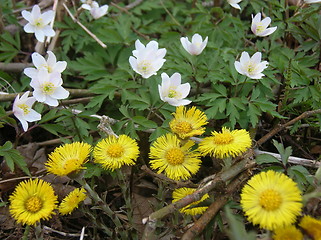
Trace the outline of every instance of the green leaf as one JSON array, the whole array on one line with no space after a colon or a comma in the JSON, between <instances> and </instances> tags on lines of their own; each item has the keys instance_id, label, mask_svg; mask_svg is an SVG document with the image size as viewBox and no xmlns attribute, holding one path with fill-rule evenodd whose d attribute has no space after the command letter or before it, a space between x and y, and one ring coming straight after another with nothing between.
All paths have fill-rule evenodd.
<instances>
[{"instance_id":1,"label":"green leaf","mask_svg":"<svg viewBox=\"0 0 321 240\"><path fill-rule=\"evenodd\" d=\"M133 119L132 120L137 124L141 125L143 128L142 130L154 128L158 127L156 126L158 125L154 122L142 116L135 116L131 118Z\"/></svg>"},{"instance_id":2,"label":"green leaf","mask_svg":"<svg viewBox=\"0 0 321 240\"><path fill-rule=\"evenodd\" d=\"M29 176L31 176L31 175L28 168L23 156L22 156L18 150L11 148L13 147L11 142L7 141L4 145L0 147L0 156L3 156L9 168L13 173L14 169L15 164L16 165L25 173Z\"/></svg>"},{"instance_id":3,"label":"green leaf","mask_svg":"<svg viewBox=\"0 0 321 240\"><path fill-rule=\"evenodd\" d=\"M257 164L272 163L278 163L279 165L280 161L278 159L273 156L269 154L260 154L258 155L257 155L255 160Z\"/></svg>"},{"instance_id":4,"label":"green leaf","mask_svg":"<svg viewBox=\"0 0 321 240\"><path fill-rule=\"evenodd\" d=\"M284 149L283 144L279 143L275 140L273 140L273 144L277 149L281 156L282 162L285 167L288 161L289 156L292 154L292 148L290 147L286 147L288 148Z\"/></svg>"},{"instance_id":5,"label":"green leaf","mask_svg":"<svg viewBox=\"0 0 321 240\"><path fill-rule=\"evenodd\" d=\"M229 228L227 231L227 233L229 237L230 240L255 240L256 238L256 233L252 231L250 232L246 232L244 221L243 219L238 216L240 215L233 214L230 208L226 207L224 207L224 209L228 224Z\"/></svg>"}]
</instances>

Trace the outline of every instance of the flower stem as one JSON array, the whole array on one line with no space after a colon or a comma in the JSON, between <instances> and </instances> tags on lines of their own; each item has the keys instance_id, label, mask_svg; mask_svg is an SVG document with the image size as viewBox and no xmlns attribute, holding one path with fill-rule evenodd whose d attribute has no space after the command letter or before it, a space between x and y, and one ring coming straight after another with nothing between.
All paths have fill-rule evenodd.
<instances>
[{"instance_id":1,"label":"flower stem","mask_svg":"<svg viewBox=\"0 0 321 240\"><path fill-rule=\"evenodd\" d=\"M84 187L94 201L100 208L103 211L109 216L115 225L116 227L115 231L120 234L122 240L123 239L127 239L126 232L124 231L123 226L119 219L116 215L110 208L107 203L102 200L99 196L88 184L83 178L79 178L75 180Z\"/></svg>"},{"instance_id":2,"label":"flower stem","mask_svg":"<svg viewBox=\"0 0 321 240\"><path fill-rule=\"evenodd\" d=\"M28 236L30 231L30 225L26 225L25 230L23 235L22 240L28 240Z\"/></svg>"}]
</instances>

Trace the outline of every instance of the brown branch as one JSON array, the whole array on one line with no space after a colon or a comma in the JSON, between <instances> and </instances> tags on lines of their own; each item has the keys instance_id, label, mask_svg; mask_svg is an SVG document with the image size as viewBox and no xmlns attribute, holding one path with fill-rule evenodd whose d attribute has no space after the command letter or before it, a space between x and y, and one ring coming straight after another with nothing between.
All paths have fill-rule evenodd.
<instances>
[{"instance_id":1,"label":"brown branch","mask_svg":"<svg viewBox=\"0 0 321 240\"><path fill-rule=\"evenodd\" d=\"M0 70L10 72L22 72L25 68L29 67L33 67L33 64L29 63L6 63L0 62Z\"/></svg>"},{"instance_id":2,"label":"brown branch","mask_svg":"<svg viewBox=\"0 0 321 240\"><path fill-rule=\"evenodd\" d=\"M168 178L163 174L158 174L154 172L149 168L145 165L144 164L141 168L145 173L153 177L153 178L157 178L161 180L162 181L174 184L178 187L190 187L194 188L198 186L190 181L184 182L178 181Z\"/></svg>"},{"instance_id":3,"label":"brown branch","mask_svg":"<svg viewBox=\"0 0 321 240\"><path fill-rule=\"evenodd\" d=\"M202 196L217 187L223 182L227 182L245 170L255 166L255 162L252 160L253 152L251 152L248 157L245 158L228 169L224 171L217 174L213 180L207 183L202 187L197 190L192 194L187 196L182 199L163 208L157 211L152 213L148 218L142 219L146 224L142 239L146 240L154 238L154 232L156 228L156 222L169 214L194 202L200 200Z\"/></svg>"},{"instance_id":4,"label":"brown branch","mask_svg":"<svg viewBox=\"0 0 321 240\"><path fill-rule=\"evenodd\" d=\"M321 113L321 109L316 109L318 110L307 111L303 113L297 117L291 120L284 124L278 126L271 130L271 131L256 142L256 146L259 146L266 142L269 139L278 133L283 130L287 127L294 124L295 123L300 120L311 116L316 114L320 114Z\"/></svg>"},{"instance_id":5,"label":"brown branch","mask_svg":"<svg viewBox=\"0 0 321 240\"><path fill-rule=\"evenodd\" d=\"M69 91L70 95L70 96L77 97L87 97L94 96L95 94L86 89L65 89ZM11 93L12 94L1 94L0 97L0 102L11 101L13 101L16 97L19 94L20 94L20 96L25 93ZM28 95L30 96L33 94L31 93ZM117 96L117 93L114 94Z\"/></svg>"},{"instance_id":6,"label":"brown branch","mask_svg":"<svg viewBox=\"0 0 321 240\"><path fill-rule=\"evenodd\" d=\"M209 207L203 215L194 223L192 227L185 232L181 239L184 240L190 240L195 239L195 237L199 235L205 228L209 222L213 219L218 212L226 203L231 195L236 191L243 181L241 180L247 179L247 173L245 172L239 177L231 182L227 187L226 193L222 195L215 197L214 201Z\"/></svg>"}]
</instances>

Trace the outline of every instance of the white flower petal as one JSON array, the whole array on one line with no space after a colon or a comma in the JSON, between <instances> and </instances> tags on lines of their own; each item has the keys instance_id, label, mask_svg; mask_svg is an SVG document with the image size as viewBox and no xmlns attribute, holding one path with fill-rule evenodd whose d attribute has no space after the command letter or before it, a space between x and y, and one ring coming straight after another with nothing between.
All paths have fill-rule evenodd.
<instances>
[{"instance_id":1,"label":"white flower petal","mask_svg":"<svg viewBox=\"0 0 321 240\"><path fill-rule=\"evenodd\" d=\"M261 52L256 52L251 58L251 59L255 64L259 64L261 61L262 56Z\"/></svg>"},{"instance_id":2,"label":"white flower petal","mask_svg":"<svg viewBox=\"0 0 321 240\"><path fill-rule=\"evenodd\" d=\"M35 27L29 23L27 23L24 27L24 31L27 33L34 33L35 31Z\"/></svg>"},{"instance_id":3,"label":"white flower petal","mask_svg":"<svg viewBox=\"0 0 321 240\"><path fill-rule=\"evenodd\" d=\"M35 33L36 39L40 42L44 42L44 40L45 36L43 31L38 29L35 29Z\"/></svg>"},{"instance_id":4,"label":"white flower petal","mask_svg":"<svg viewBox=\"0 0 321 240\"><path fill-rule=\"evenodd\" d=\"M41 114L40 114L34 110L32 109L30 109L30 112L26 115L24 116L26 121L31 122L37 121L41 119Z\"/></svg>"},{"instance_id":5,"label":"white flower petal","mask_svg":"<svg viewBox=\"0 0 321 240\"><path fill-rule=\"evenodd\" d=\"M42 67L47 66L47 63L44 57L38 53L36 52L35 52L30 56L32 57L32 61L34 65L37 69L44 68Z\"/></svg>"},{"instance_id":6,"label":"white flower petal","mask_svg":"<svg viewBox=\"0 0 321 240\"><path fill-rule=\"evenodd\" d=\"M28 76L29 78L33 78L37 76L38 71L34 68L25 68L24 70L24 74Z\"/></svg>"},{"instance_id":7,"label":"white flower petal","mask_svg":"<svg viewBox=\"0 0 321 240\"><path fill-rule=\"evenodd\" d=\"M47 96L45 101L43 102L46 104L50 106L57 107L59 104L57 100L58 99L53 98L49 96Z\"/></svg>"},{"instance_id":8,"label":"white flower petal","mask_svg":"<svg viewBox=\"0 0 321 240\"><path fill-rule=\"evenodd\" d=\"M24 18L29 22L33 21L32 20L32 17L31 12L25 10L24 9L21 13L23 17Z\"/></svg>"},{"instance_id":9,"label":"white flower petal","mask_svg":"<svg viewBox=\"0 0 321 240\"><path fill-rule=\"evenodd\" d=\"M263 28L267 28L271 22L271 18L269 17L265 17L267 18L264 18L261 22Z\"/></svg>"},{"instance_id":10,"label":"white flower petal","mask_svg":"<svg viewBox=\"0 0 321 240\"><path fill-rule=\"evenodd\" d=\"M189 95L191 87L189 83L184 83L186 84L183 84L177 87L176 91L180 92L181 94L181 98L185 98Z\"/></svg>"},{"instance_id":11,"label":"white flower petal","mask_svg":"<svg viewBox=\"0 0 321 240\"><path fill-rule=\"evenodd\" d=\"M236 70L237 70L237 72L241 73L239 74L244 74L241 63L239 61L235 61L234 65Z\"/></svg>"},{"instance_id":12,"label":"white flower petal","mask_svg":"<svg viewBox=\"0 0 321 240\"><path fill-rule=\"evenodd\" d=\"M53 69L54 72L59 72L59 73L63 72L66 68L67 66L67 62L65 61L58 61L55 65Z\"/></svg>"},{"instance_id":13,"label":"white flower petal","mask_svg":"<svg viewBox=\"0 0 321 240\"><path fill-rule=\"evenodd\" d=\"M82 8L86 10L91 10L91 6L88 4L82 4L81 7Z\"/></svg>"},{"instance_id":14,"label":"white flower petal","mask_svg":"<svg viewBox=\"0 0 321 240\"><path fill-rule=\"evenodd\" d=\"M48 25L46 26L42 29L43 34L46 36L51 37L55 36L55 32L52 28L52 27Z\"/></svg>"},{"instance_id":15,"label":"white flower petal","mask_svg":"<svg viewBox=\"0 0 321 240\"><path fill-rule=\"evenodd\" d=\"M38 102L44 102L46 99L46 95L40 90L36 89L33 91L33 95Z\"/></svg>"},{"instance_id":16,"label":"white flower petal","mask_svg":"<svg viewBox=\"0 0 321 240\"><path fill-rule=\"evenodd\" d=\"M69 91L68 91L62 87L60 86L61 87L57 87L55 91L50 95L52 98L59 99L66 99L69 95Z\"/></svg>"},{"instance_id":17,"label":"white flower petal","mask_svg":"<svg viewBox=\"0 0 321 240\"><path fill-rule=\"evenodd\" d=\"M176 72L176 73L173 74L170 79L171 81L171 85L176 86L182 85L181 84L181 76L180 74Z\"/></svg>"},{"instance_id":18,"label":"white flower petal","mask_svg":"<svg viewBox=\"0 0 321 240\"><path fill-rule=\"evenodd\" d=\"M40 17L41 15L41 10L39 6L38 5L34 5L32 9L31 14L34 20L35 19L36 19Z\"/></svg>"},{"instance_id":19,"label":"white flower petal","mask_svg":"<svg viewBox=\"0 0 321 240\"><path fill-rule=\"evenodd\" d=\"M245 52L242 52L240 59L240 63L248 62L250 59L250 57L248 53L244 51Z\"/></svg>"},{"instance_id":20,"label":"white flower petal","mask_svg":"<svg viewBox=\"0 0 321 240\"><path fill-rule=\"evenodd\" d=\"M55 15L55 12L51 10L48 11L42 14L43 24L46 25L50 24L54 19Z\"/></svg>"}]
</instances>

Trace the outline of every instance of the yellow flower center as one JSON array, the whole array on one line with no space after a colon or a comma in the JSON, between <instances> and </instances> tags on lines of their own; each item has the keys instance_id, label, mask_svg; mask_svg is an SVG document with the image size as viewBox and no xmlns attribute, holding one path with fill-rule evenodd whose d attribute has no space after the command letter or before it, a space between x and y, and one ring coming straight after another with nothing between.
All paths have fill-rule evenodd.
<instances>
[{"instance_id":1,"label":"yellow flower center","mask_svg":"<svg viewBox=\"0 0 321 240\"><path fill-rule=\"evenodd\" d=\"M170 98L175 98L177 95L177 91L173 90L170 90L168 96Z\"/></svg>"},{"instance_id":2,"label":"yellow flower center","mask_svg":"<svg viewBox=\"0 0 321 240\"><path fill-rule=\"evenodd\" d=\"M29 107L27 104L21 104L17 106L21 109L22 109L25 115L29 113L30 112L30 108Z\"/></svg>"},{"instance_id":3,"label":"yellow flower center","mask_svg":"<svg viewBox=\"0 0 321 240\"><path fill-rule=\"evenodd\" d=\"M110 145L107 149L107 154L109 157L116 158L121 158L119 157L123 156L124 150L123 146L117 143Z\"/></svg>"},{"instance_id":4,"label":"yellow flower center","mask_svg":"<svg viewBox=\"0 0 321 240\"><path fill-rule=\"evenodd\" d=\"M282 202L282 198L279 192L276 191L272 189L269 189L262 192L259 198L259 202L262 207L263 208L268 211L273 211L279 208Z\"/></svg>"},{"instance_id":5,"label":"yellow flower center","mask_svg":"<svg viewBox=\"0 0 321 240\"><path fill-rule=\"evenodd\" d=\"M178 165L183 163L184 161L184 154L181 149L177 148L172 148L166 152L166 156L165 157L168 162L172 165Z\"/></svg>"},{"instance_id":6,"label":"yellow flower center","mask_svg":"<svg viewBox=\"0 0 321 240\"><path fill-rule=\"evenodd\" d=\"M256 27L256 32L259 33L263 32L265 29L260 22Z\"/></svg>"},{"instance_id":7,"label":"yellow flower center","mask_svg":"<svg viewBox=\"0 0 321 240\"><path fill-rule=\"evenodd\" d=\"M183 122L179 122L174 128L175 132L181 134L185 134L191 132L193 129L191 124L185 121Z\"/></svg>"},{"instance_id":8,"label":"yellow flower center","mask_svg":"<svg viewBox=\"0 0 321 240\"><path fill-rule=\"evenodd\" d=\"M43 93L48 94L49 94L49 95L53 93L56 88L53 83L49 82L47 82L42 85L42 89Z\"/></svg>"},{"instance_id":9,"label":"yellow flower center","mask_svg":"<svg viewBox=\"0 0 321 240\"><path fill-rule=\"evenodd\" d=\"M25 206L28 211L34 213L38 212L42 207L42 201L39 197L35 196L34 196L30 198L26 201Z\"/></svg>"},{"instance_id":10,"label":"yellow flower center","mask_svg":"<svg viewBox=\"0 0 321 240\"><path fill-rule=\"evenodd\" d=\"M254 72L256 70L256 66L252 63L250 62L247 68L247 71L250 73Z\"/></svg>"},{"instance_id":11,"label":"yellow flower center","mask_svg":"<svg viewBox=\"0 0 321 240\"><path fill-rule=\"evenodd\" d=\"M42 18L39 18L35 20L34 24L36 27L40 27L40 28L44 26Z\"/></svg>"},{"instance_id":12,"label":"yellow flower center","mask_svg":"<svg viewBox=\"0 0 321 240\"><path fill-rule=\"evenodd\" d=\"M139 72L140 72L144 74L149 74L147 73L151 72L151 63L147 61L144 60L140 62L137 67Z\"/></svg>"},{"instance_id":13,"label":"yellow flower center","mask_svg":"<svg viewBox=\"0 0 321 240\"><path fill-rule=\"evenodd\" d=\"M231 133L227 132L222 132L224 133L220 133L215 136L213 140L214 144L221 145L227 144L231 143L234 139L234 138Z\"/></svg>"}]
</instances>

